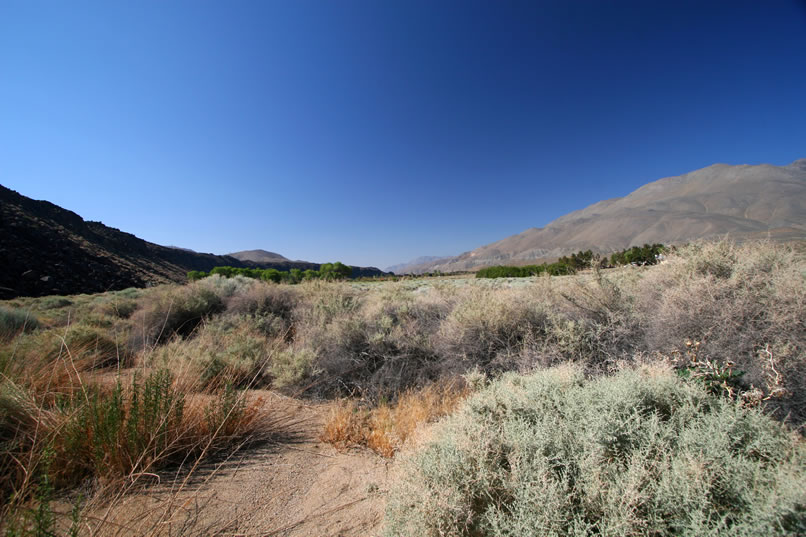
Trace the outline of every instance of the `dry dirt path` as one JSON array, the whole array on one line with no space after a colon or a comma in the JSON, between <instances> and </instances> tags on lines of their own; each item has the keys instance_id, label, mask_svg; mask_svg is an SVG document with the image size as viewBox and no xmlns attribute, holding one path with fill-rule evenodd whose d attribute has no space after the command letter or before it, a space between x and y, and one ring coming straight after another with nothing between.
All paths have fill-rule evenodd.
<instances>
[{"instance_id":1,"label":"dry dirt path","mask_svg":"<svg viewBox=\"0 0 806 537\"><path fill-rule=\"evenodd\" d=\"M376 535L381 525L391 462L367 450L338 451L318 439L330 406L326 403L309 403L262 391L268 409L285 417L290 433L264 445L243 450L225 463L199 469L192 479L178 491L179 483L158 485L115 501L115 507L107 512L96 511L97 518L106 518L101 535L225 535L294 537L315 536L363 537Z\"/></svg>"}]
</instances>

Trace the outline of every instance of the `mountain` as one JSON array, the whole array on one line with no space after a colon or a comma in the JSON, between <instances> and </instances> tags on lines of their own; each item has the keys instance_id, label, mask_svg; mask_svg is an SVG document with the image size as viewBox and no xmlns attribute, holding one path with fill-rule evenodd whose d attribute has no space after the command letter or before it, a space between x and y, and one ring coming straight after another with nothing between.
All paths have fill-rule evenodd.
<instances>
[{"instance_id":1,"label":"mountain","mask_svg":"<svg viewBox=\"0 0 806 537\"><path fill-rule=\"evenodd\" d=\"M431 263L431 264L452 258L450 256L422 256L407 262L394 265L388 267L384 270L397 274L404 274L409 273L411 268Z\"/></svg>"},{"instance_id":2,"label":"mountain","mask_svg":"<svg viewBox=\"0 0 806 537\"><path fill-rule=\"evenodd\" d=\"M806 158L786 166L717 164L679 176L663 178L643 186L626 196L602 201L556 219L543 228L533 228L452 258L423 264L409 268L417 273L439 270L445 272L468 270L496 264L523 264L545 259L554 259L583 249L605 253L647 243L673 244L704 238L727 236L740 240L751 238L795 239L806 238Z\"/></svg>"},{"instance_id":3,"label":"mountain","mask_svg":"<svg viewBox=\"0 0 806 537\"><path fill-rule=\"evenodd\" d=\"M262 263L285 262L289 261L287 258L279 254L259 249L255 250L249 250L226 254L241 261L250 261L258 263Z\"/></svg>"},{"instance_id":4,"label":"mountain","mask_svg":"<svg viewBox=\"0 0 806 537\"><path fill-rule=\"evenodd\" d=\"M275 253L277 261L256 261L229 256L200 253L175 247L160 246L98 222L85 221L77 214L46 201L33 200L0 185L0 288L0 299L24 296L89 293L174 282L185 282L188 270L208 271L216 266L288 269L293 268L319 270L320 264L301 261L290 261ZM377 268L353 267L353 276L370 276L385 274Z\"/></svg>"}]
</instances>

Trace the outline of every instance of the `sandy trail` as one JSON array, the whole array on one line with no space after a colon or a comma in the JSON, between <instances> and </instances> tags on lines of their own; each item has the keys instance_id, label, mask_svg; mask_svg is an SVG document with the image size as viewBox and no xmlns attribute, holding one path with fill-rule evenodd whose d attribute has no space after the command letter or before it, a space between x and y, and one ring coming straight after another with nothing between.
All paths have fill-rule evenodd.
<instances>
[{"instance_id":1,"label":"sandy trail","mask_svg":"<svg viewBox=\"0 0 806 537\"><path fill-rule=\"evenodd\" d=\"M178 483L159 485L122 497L109 512L96 511L96 517L106 519L98 535L226 535L300 537L305 536L372 536L378 533L382 519L391 462L367 450L338 451L318 439L331 403L309 403L267 392L260 392L267 401L266 408L285 417L290 424L288 435L260 446L246 449L224 463L199 469L192 480L177 493Z\"/></svg>"}]
</instances>

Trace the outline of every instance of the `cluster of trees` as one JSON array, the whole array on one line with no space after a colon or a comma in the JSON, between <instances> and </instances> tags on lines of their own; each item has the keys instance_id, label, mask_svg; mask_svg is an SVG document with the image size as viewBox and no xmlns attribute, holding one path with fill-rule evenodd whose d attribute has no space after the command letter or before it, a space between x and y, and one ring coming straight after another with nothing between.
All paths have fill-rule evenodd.
<instances>
[{"instance_id":1,"label":"cluster of trees","mask_svg":"<svg viewBox=\"0 0 806 537\"><path fill-rule=\"evenodd\" d=\"M656 243L651 245L645 244L640 247L636 246L619 252L613 253L610 258L610 265L613 266L633 264L646 265L653 265L657 263L664 250L664 245Z\"/></svg>"},{"instance_id":2,"label":"cluster of trees","mask_svg":"<svg viewBox=\"0 0 806 537\"><path fill-rule=\"evenodd\" d=\"M664 249L662 244L645 245L641 247L636 246L622 251L613 253L609 259L595 254L590 250L577 252L570 255L561 257L557 262L549 264L518 266L496 266L484 268L476 272L476 278L524 277L535 276L545 273L552 275L567 275L574 274L580 270L595 267L605 268L629 264L652 265L657 263Z\"/></svg>"},{"instance_id":3,"label":"cluster of trees","mask_svg":"<svg viewBox=\"0 0 806 537\"><path fill-rule=\"evenodd\" d=\"M563 267L571 274L583 269L592 268L595 263L601 265L601 259L599 255L594 255L591 250L589 250L570 254L570 257L566 256L561 257L554 265L559 265Z\"/></svg>"},{"instance_id":4,"label":"cluster of trees","mask_svg":"<svg viewBox=\"0 0 806 537\"><path fill-rule=\"evenodd\" d=\"M579 270L592 267L594 263L599 262L599 257L594 255L591 250L588 250L561 257L557 262L549 264L518 266L496 266L481 269L475 273L477 278L523 277L535 276L545 273L552 275L567 275L576 273Z\"/></svg>"},{"instance_id":5,"label":"cluster of trees","mask_svg":"<svg viewBox=\"0 0 806 537\"><path fill-rule=\"evenodd\" d=\"M295 284L305 280L321 279L326 280L341 280L349 278L352 273L352 268L340 262L326 263L320 266L319 270L303 270L294 267L288 271L282 271L275 269L242 268L227 266L214 267L210 272L198 271L190 271L187 275L189 281L195 281L214 274L218 274L228 278L238 275L278 283L286 283Z\"/></svg>"}]
</instances>

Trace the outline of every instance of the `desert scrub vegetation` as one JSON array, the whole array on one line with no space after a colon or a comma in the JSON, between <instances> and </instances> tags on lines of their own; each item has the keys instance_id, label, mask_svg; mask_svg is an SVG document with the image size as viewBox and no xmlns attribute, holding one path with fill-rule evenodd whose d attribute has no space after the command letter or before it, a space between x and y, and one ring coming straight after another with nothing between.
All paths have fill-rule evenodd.
<instances>
[{"instance_id":1,"label":"desert scrub vegetation","mask_svg":"<svg viewBox=\"0 0 806 537\"><path fill-rule=\"evenodd\" d=\"M270 414L262 411L263 401L236 387L250 388L258 385L268 346L261 330L237 316L210 321L204 314L192 332L172 328L171 337L157 338L146 348L132 348L129 344L133 333L142 327L142 320L119 314L119 308L107 309L121 299L136 301L133 309L153 311L168 298L183 297L182 315L195 321L187 311L210 313L209 304L223 304L230 295L240 292L236 281L220 286L214 279L199 289L158 288L123 297L109 293L92 297L72 297L55 306L51 296L40 301L21 300L41 319L36 330L18 330L0 344L0 531L5 535L54 535L67 528L64 513L52 510L51 501L57 496L70 503L87 494L97 505L107 497L120 498L121 492L166 478L187 480L201 461L220 456L277 430ZM158 355L185 340L197 346L162 360ZM85 514L76 502L71 533ZM185 358L191 350L198 350L202 359L191 363ZM163 331L170 325L172 307L166 307ZM57 308L59 315L47 314Z\"/></svg>"},{"instance_id":2,"label":"desert scrub vegetation","mask_svg":"<svg viewBox=\"0 0 806 537\"><path fill-rule=\"evenodd\" d=\"M806 261L803 254L791 247L766 243L738 245L724 241L716 243L697 243L682 249L658 270L648 272L640 283L636 310L640 314L645 349L686 353L686 342L699 342L698 354L722 365L731 363L744 374L743 380L749 386L769 391L776 388L784 388L790 396L780 400L780 413L801 424L806 417L806 283Z\"/></svg>"},{"instance_id":3,"label":"desert scrub vegetation","mask_svg":"<svg viewBox=\"0 0 806 537\"><path fill-rule=\"evenodd\" d=\"M806 528L806 452L802 441L762 413L709 393L703 386L685 382L670 371L659 369L625 370L611 376L589 379L578 366L568 365L524 375L507 374L469 399L460 410L435 428L430 440L403 462L401 478L388 503L385 535L460 536L548 535L564 536L609 535L705 536L710 535L802 535Z\"/></svg>"},{"instance_id":4,"label":"desert scrub vegetation","mask_svg":"<svg viewBox=\"0 0 806 537\"><path fill-rule=\"evenodd\" d=\"M20 333L9 347L19 353L45 345L36 338L53 339L51 346L61 348L62 337L70 350L83 346L98 356L87 367L125 363L180 369L188 367L201 377L218 378L218 372L227 370L236 386L255 376L264 385L307 396L358 396L374 401L391 400L406 390L457 377L474 368L493 375L512 370L524 372L568 361L578 362L590 373L608 373L623 363L657 358L676 360L687 351L686 342L699 341L699 356L718 364L733 363L747 389L767 389L775 376L775 386L785 389L789 397L774 404L795 424L806 419L804 392L806 353L806 263L803 253L789 246L770 243L735 244L726 241L696 244L669 251L662 265L587 271L573 276L540 275L515 286L500 280L430 280L422 285L406 281L365 284L311 280L292 286L238 275L215 274L190 284L65 298L17 299L2 307L39 320L40 329ZM84 333L81 345L70 341ZM575 257L589 262L586 251Z\"/></svg>"},{"instance_id":5,"label":"desert scrub vegetation","mask_svg":"<svg viewBox=\"0 0 806 537\"><path fill-rule=\"evenodd\" d=\"M141 348L151 347L177 336L184 337L190 335L203 320L224 309L224 300L245 285L238 280L224 282L221 276L206 281L178 287L168 286L151 293L144 299L144 303L132 317L133 331L133 346Z\"/></svg>"},{"instance_id":6,"label":"desert scrub vegetation","mask_svg":"<svg viewBox=\"0 0 806 537\"><path fill-rule=\"evenodd\" d=\"M171 285L71 297L20 298L0 304L10 328L0 342L0 393L6 394L0 424L7 505L34 506L40 481L60 493L123 479L171 471L210 452L193 448L212 430L204 415L221 415L223 408L250 415L249 405L239 411L235 401L247 401L250 388L268 388L291 396L341 401L323 436L337 446L366 445L387 456L400 450L418 423L446 415L466 392L445 390L445 386L464 386L463 374L494 378L511 373L525 374L570 362L589 378L606 377L635 364L661 362L674 369L690 384L732 404L758 408L802 433L806 415L806 255L792 246L769 243L735 244L723 241L690 245L667 251L664 262L655 266L626 266L607 270L592 268L572 276L541 276L517 279L435 279L361 283L310 279L293 286L239 275L215 274L182 286ZM180 414L161 414L177 436L160 434L138 443L119 436L152 423L130 417L154 374L171 371L170 387L163 379L165 400L175 401ZM260 422L243 418L213 434L237 439L260 432ZM121 451L126 462L98 463L114 456L77 439L102 438L131 447ZM69 444L80 451L71 474L63 463ZM40 471L39 459L56 461L53 471ZM37 320L21 329L20 318ZM117 470L99 474L98 467ZM153 447L146 455L143 442Z\"/></svg>"},{"instance_id":7,"label":"desert scrub vegetation","mask_svg":"<svg viewBox=\"0 0 806 537\"><path fill-rule=\"evenodd\" d=\"M442 279L417 287L402 281L363 286L319 280L305 281L295 287L236 276L214 275L186 286L151 290L140 297L127 325L141 346L193 346L206 324L225 318L230 326L249 325L252 336L269 349L262 375L264 383L294 394L323 397L358 396L374 402L393 399L409 388L419 388L437 380L453 379L474 368L493 375L512 370L524 372L568 361L578 362L590 373L609 373L624 363L653 359L678 360L687 351L686 342L698 341L700 357L717 364L733 364L743 390L784 388L789 397L766 401L766 406L799 425L806 417L803 383L806 378L806 291L804 254L789 246L769 243L736 244L725 242L699 243L666 252L666 260L661 265L588 271L571 277L538 276L515 288L499 280L471 280L461 285ZM647 250L654 260L654 247Z\"/></svg>"},{"instance_id":8,"label":"desert scrub vegetation","mask_svg":"<svg viewBox=\"0 0 806 537\"><path fill-rule=\"evenodd\" d=\"M187 384L167 370L154 370L141 379L136 373L128 383L119 379L112 385L96 382L86 382L69 394L36 392L5 378L0 385L0 511L3 522L0 528L9 531L15 527L24 534L40 534L42 529L29 521L31 514L41 511L43 486L47 491L63 494L72 490L88 490L101 497L160 479L159 474L176 475L192 473L199 461L240 445L271 428L259 411L263 401L248 398L246 392L237 392L229 385L210 396L187 391Z\"/></svg>"}]
</instances>

